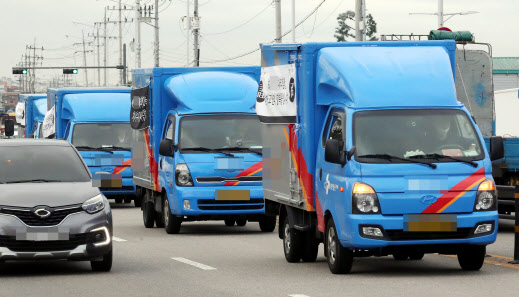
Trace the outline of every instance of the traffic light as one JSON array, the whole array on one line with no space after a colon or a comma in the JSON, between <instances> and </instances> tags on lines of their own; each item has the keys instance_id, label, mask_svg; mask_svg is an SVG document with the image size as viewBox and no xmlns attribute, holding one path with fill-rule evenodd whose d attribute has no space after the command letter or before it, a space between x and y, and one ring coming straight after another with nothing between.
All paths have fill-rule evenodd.
<instances>
[{"instance_id":1,"label":"traffic light","mask_svg":"<svg viewBox=\"0 0 519 297\"><path fill-rule=\"evenodd\" d=\"M13 74L21 74L26 75L27 73L27 69L13 69Z\"/></svg>"},{"instance_id":2,"label":"traffic light","mask_svg":"<svg viewBox=\"0 0 519 297\"><path fill-rule=\"evenodd\" d=\"M63 69L63 74L78 74L78 69Z\"/></svg>"}]
</instances>

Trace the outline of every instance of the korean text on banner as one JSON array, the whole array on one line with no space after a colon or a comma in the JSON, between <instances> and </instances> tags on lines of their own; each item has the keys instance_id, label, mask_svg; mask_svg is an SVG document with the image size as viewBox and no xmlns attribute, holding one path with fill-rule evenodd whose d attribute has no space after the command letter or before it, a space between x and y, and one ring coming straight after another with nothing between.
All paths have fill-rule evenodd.
<instances>
[{"instance_id":1,"label":"korean text on banner","mask_svg":"<svg viewBox=\"0 0 519 297\"><path fill-rule=\"evenodd\" d=\"M18 102L16 106L15 112L16 118L16 122L21 125L24 126L25 126L25 103L23 102Z\"/></svg>"},{"instance_id":2,"label":"korean text on banner","mask_svg":"<svg viewBox=\"0 0 519 297\"><path fill-rule=\"evenodd\" d=\"M137 130L141 130L149 127L150 123L150 117L149 119L150 110L149 90L149 86L145 86L147 87L136 89L131 89L131 100L130 123L132 128Z\"/></svg>"},{"instance_id":3,"label":"korean text on banner","mask_svg":"<svg viewBox=\"0 0 519 297\"><path fill-rule=\"evenodd\" d=\"M41 127L42 131L42 136L45 138L49 138L49 136L51 136L55 134L55 107L53 106L45 115L43 123Z\"/></svg>"},{"instance_id":4,"label":"korean text on banner","mask_svg":"<svg viewBox=\"0 0 519 297\"><path fill-rule=\"evenodd\" d=\"M295 64L282 65L261 68L261 79L259 85L256 104L256 110L261 122L266 123L295 123L297 114L296 85L296 69Z\"/></svg>"}]
</instances>

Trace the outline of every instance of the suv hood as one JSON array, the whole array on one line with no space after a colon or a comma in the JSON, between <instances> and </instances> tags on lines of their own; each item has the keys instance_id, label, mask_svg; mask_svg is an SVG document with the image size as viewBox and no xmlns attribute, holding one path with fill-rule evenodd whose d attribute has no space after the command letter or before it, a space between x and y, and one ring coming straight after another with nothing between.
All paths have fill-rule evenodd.
<instances>
[{"instance_id":1,"label":"suv hood","mask_svg":"<svg viewBox=\"0 0 519 297\"><path fill-rule=\"evenodd\" d=\"M76 204L82 203L100 193L98 188L92 187L92 183L90 182L70 182L48 183L33 183L3 184L0 185L0 206L7 206L30 207L41 206L48 206L53 207Z\"/></svg>"}]
</instances>

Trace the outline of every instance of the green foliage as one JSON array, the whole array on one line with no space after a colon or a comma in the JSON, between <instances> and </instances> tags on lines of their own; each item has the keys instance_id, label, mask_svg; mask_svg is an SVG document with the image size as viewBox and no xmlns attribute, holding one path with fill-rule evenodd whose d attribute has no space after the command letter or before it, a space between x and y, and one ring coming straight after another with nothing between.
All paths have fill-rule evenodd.
<instances>
[{"instance_id":1,"label":"green foliage","mask_svg":"<svg viewBox=\"0 0 519 297\"><path fill-rule=\"evenodd\" d=\"M348 37L349 38L355 39L355 28L347 24L348 20L355 22L355 12L348 10L347 12L339 14L337 18L338 24L336 28L334 37L340 42L348 41ZM366 17L366 39L369 41L375 41L380 40L374 35L377 31L377 24L372 15L368 14Z\"/></svg>"}]
</instances>

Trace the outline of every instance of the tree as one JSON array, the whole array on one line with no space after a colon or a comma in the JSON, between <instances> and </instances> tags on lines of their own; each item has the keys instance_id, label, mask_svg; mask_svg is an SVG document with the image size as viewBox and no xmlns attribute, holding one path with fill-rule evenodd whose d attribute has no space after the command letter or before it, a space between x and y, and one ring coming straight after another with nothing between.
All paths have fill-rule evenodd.
<instances>
[{"instance_id":1,"label":"tree","mask_svg":"<svg viewBox=\"0 0 519 297\"><path fill-rule=\"evenodd\" d=\"M345 13L340 13L337 18L338 22L338 25L335 31L334 37L340 42L348 41L347 38L355 38L355 28L347 24L347 20L355 21L355 12L349 10ZM375 41L380 39L373 35L377 32L377 24L371 14L366 15L366 39L370 41Z\"/></svg>"}]
</instances>

